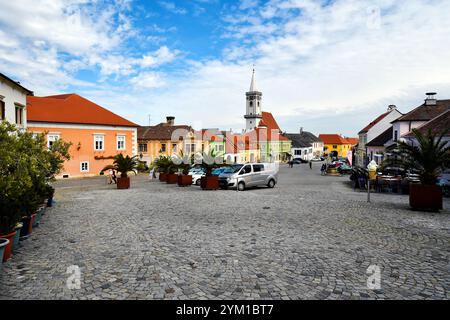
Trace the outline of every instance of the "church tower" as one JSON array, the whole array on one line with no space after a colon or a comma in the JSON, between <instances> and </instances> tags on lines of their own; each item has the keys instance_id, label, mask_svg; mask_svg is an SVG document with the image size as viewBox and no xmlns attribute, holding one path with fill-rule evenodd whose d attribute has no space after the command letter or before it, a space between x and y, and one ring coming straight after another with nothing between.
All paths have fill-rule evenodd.
<instances>
[{"instance_id":1,"label":"church tower","mask_svg":"<svg viewBox=\"0 0 450 320\"><path fill-rule=\"evenodd\" d=\"M256 84L255 73L254 68L253 71L250 88L249 92L246 92L246 114L244 117L246 120L246 130L248 131L258 127L260 120L262 117L262 92L258 91Z\"/></svg>"}]
</instances>

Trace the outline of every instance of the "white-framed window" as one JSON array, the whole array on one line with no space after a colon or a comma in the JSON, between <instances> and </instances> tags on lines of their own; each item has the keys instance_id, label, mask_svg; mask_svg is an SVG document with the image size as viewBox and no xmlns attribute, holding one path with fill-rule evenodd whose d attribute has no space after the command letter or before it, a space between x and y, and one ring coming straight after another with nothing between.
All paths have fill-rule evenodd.
<instances>
[{"instance_id":1,"label":"white-framed window","mask_svg":"<svg viewBox=\"0 0 450 320\"><path fill-rule=\"evenodd\" d=\"M89 172L89 162L87 161L84 161L80 162L80 172Z\"/></svg>"},{"instance_id":2,"label":"white-framed window","mask_svg":"<svg viewBox=\"0 0 450 320\"><path fill-rule=\"evenodd\" d=\"M215 152L222 152L224 151L224 147L223 144L217 144L213 147L215 148Z\"/></svg>"},{"instance_id":3,"label":"white-framed window","mask_svg":"<svg viewBox=\"0 0 450 320\"><path fill-rule=\"evenodd\" d=\"M126 136L122 135L118 135L117 138L117 150L125 150L126 148L125 146Z\"/></svg>"},{"instance_id":4,"label":"white-framed window","mask_svg":"<svg viewBox=\"0 0 450 320\"><path fill-rule=\"evenodd\" d=\"M94 135L94 150L99 151L105 150L104 149L104 135Z\"/></svg>"},{"instance_id":5,"label":"white-framed window","mask_svg":"<svg viewBox=\"0 0 450 320\"><path fill-rule=\"evenodd\" d=\"M50 149L55 141L57 141L60 137L60 135L58 134L48 134L47 137L47 147Z\"/></svg>"},{"instance_id":6,"label":"white-framed window","mask_svg":"<svg viewBox=\"0 0 450 320\"><path fill-rule=\"evenodd\" d=\"M177 153L178 149L178 145L176 144L172 144L172 153Z\"/></svg>"},{"instance_id":7,"label":"white-framed window","mask_svg":"<svg viewBox=\"0 0 450 320\"><path fill-rule=\"evenodd\" d=\"M185 153L187 154L194 153L195 151L195 144L187 143L185 147L186 147L185 150L186 150Z\"/></svg>"}]
</instances>

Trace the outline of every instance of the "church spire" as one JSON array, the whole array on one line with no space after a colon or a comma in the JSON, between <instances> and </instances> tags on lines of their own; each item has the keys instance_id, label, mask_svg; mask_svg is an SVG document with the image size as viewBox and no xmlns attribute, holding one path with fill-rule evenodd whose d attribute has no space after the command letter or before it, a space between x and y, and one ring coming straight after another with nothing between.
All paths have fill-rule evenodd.
<instances>
[{"instance_id":1,"label":"church spire","mask_svg":"<svg viewBox=\"0 0 450 320\"><path fill-rule=\"evenodd\" d=\"M255 70L253 67L253 72L251 82L250 88L249 92L254 92L259 90L257 90L256 81L255 74Z\"/></svg>"}]
</instances>

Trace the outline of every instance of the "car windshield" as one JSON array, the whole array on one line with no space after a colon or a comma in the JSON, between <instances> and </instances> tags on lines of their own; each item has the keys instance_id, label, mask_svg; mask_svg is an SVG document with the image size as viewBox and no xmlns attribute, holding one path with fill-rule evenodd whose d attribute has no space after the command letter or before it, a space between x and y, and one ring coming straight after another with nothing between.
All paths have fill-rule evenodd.
<instances>
[{"instance_id":1,"label":"car windshield","mask_svg":"<svg viewBox=\"0 0 450 320\"><path fill-rule=\"evenodd\" d=\"M243 166L244 165L233 165L228 167L223 170L223 173L235 173L239 171Z\"/></svg>"}]
</instances>

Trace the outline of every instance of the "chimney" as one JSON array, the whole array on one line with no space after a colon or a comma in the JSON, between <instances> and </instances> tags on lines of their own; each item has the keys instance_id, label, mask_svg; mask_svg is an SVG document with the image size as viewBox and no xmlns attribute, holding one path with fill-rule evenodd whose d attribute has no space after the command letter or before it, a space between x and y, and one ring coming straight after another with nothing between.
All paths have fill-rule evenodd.
<instances>
[{"instance_id":1,"label":"chimney","mask_svg":"<svg viewBox=\"0 0 450 320\"><path fill-rule=\"evenodd\" d=\"M169 126L173 126L174 125L175 117L171 116L167 116L166 119L167 119L167 123Z\"/></svg>"},{"instance_id":2,"label":"chimney","mask_svg":"<svg viewBox=\"0 0 450 320\"><path fill-rule=\"evenodd\" d=\"M434 105L438 104L437 103L437 99L436 101L435 95L438 93L432 92L428 92L427 94L426 92L427 98L425 100L425 105L429 106Z\"/></svg>"},{"instance_id":3,"label":"chimney","mask_svg":"<svg viewBox=\"0 0 450 320\"><path fill-rule=\"evenodd\" d=\"M397 108L397 106L395 105L389 105L387 111L390 111L398 109Z\"/></svg>"},{"instance_id":4,"label":"chimney","mask_svg":"<svg viewBox=\"0 0 450 320\"><path fill-rule=\"evenodd\" d=\"M304 133L303 132L303 127L300 127L300 134Z\"/></svg>"}]
</instances>

